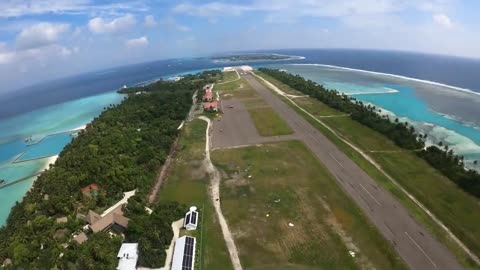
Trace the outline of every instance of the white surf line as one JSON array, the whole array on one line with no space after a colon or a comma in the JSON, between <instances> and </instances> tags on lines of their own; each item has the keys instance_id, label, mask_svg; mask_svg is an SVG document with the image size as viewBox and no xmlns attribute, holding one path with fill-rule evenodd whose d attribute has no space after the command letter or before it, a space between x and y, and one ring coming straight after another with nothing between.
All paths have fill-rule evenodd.
<instances>
[{"instance_id":1,"label":"white surf line","mask_svg":"<svg viewBox=\"0 0 480 270\"><path fill-rule=\"evenodd\" d=\"M229 229L228 225L221 209L220 200L220 174L211 161L210 156L210 138L209 133L211 126L211 120L203 115L198 118L207 122L206 134L205 155L205 159L207 171L211 178L211 185L210 187L211 191L210 193L212 202L214 206L222 231L223 236L231 259L234 270L242 270L242 268L237 249L232 235Z\"/></svg>"},{"instance_id":2,"label":"white surf line","mask_svg":"<svg viewBox=\"0 0 480 270\"><path fill-rule=\"evenodd\" d=\"M359 184L366 193L380 206L381 206L381 205L371 193L360 183Z\"/></svg>"},{"instance_id":3,"label":"white surf line","mask_svg":"<svg viewBox=\"0 0 480 270\"><path fill-rule=\"evenodd\" d=\"M398 78L407 80L411 81L420 82L437 86L440 86L448 88L467 93L471 94L480 95L480 93L472 91L472 90L441 83L431 81L427 80L418 79L404 76L386 73L371 71L359 69L350 68L332 65L320 64L287 64L285 65L314 66L327 67L339 69L344 70L353 71L371 74L387 76L388 77Z\"/></svg>"},{"instance_id":4,"label":"white surf line","mask_svg":"<svg viewBox=\"0 0 480 270\"><path fill-rule=\"evenodd\" d=\"M407 232L404 232L405 234L414 244L423 254L430 262L435 268L439 268L438 267L435 263L427 254L418 244Z\"/></svg>"},{"instance_id":5,"label":"white surf line","mask_svg":"<svg viewBox=\"0 0 480 270\"><path fill-rule=\"evenodd\" d=\"M330 157L334 160L344 169L345 169L343 165L330 153L329 152Z\"/></svg>"},{"instance_id":6,"label":"white surf line","mask_svg":"<svg viewBox=\"0 0 480 270\"><path fill-rule=\"evenodd\" d=\"M363 157L377 169L399 189L405 195L411 200L427 215L439 226L444 230L447 234L464 252L468 254L469 257L479 265L480 265L480 259L461 241L456 236L446 225L427 208L411 194L392 177L384 171L382 167L377 163L368 155L359 148L346 140L335 131L326 124L304 109L296 103L291 99L285 96L284 92L274 85L260 76L259 76L253 72L250 72L255 76L266 83L271 89L280 95L288 99L292 104L328 130L336 137L349 146L353 149Z\"/></svg>"},{"instance_id":7,"label":"white surf line","mask_svg":"<svg viewBox=\"0 0 480 270\"><path fill-rule=\"evenodd\" d=\"M387 90L385 91L364 92L356 92L350 93L344 92L342 93L348 96L353 95L361 95L378 94L392 94L399 93L399 91L397 90Z\"/></svg>"}]
</instances>

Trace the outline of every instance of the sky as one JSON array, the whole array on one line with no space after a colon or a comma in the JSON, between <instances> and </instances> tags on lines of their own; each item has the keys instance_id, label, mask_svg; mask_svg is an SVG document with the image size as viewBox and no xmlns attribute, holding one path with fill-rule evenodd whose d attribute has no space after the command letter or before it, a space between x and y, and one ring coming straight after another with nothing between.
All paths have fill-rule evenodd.
<instances>
[{"instance_id":1,"label":"sky","mask_svg":"<svg viewBox=\"0 0 480 270\"><path fill-rule=\"evenodd\" d=\"M224 0L136 0L0 0L0 93L15 90L22 86L55 78L127 64L178 57L203 56L215 53L242 50L297 48L356 48L413 51L480 58L480 1L476 0Z\"/></svg>"}]
</instances>

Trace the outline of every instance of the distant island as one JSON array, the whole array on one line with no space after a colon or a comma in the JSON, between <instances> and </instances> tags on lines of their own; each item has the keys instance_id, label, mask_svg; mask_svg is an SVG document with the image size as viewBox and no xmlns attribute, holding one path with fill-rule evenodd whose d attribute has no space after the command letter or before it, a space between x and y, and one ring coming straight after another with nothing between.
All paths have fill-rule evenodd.
<instances>
[{"instance_id":1,"label":"distant island","mask_svg":"<svg viewBox=\"0 0 480 270\"><path fill-rule=\"evenodd\" d=\"M216 56L209 58L214 61L221 62L233 62L254 61L272 61L287 60L302 59L305 57L287 55L268 53L258 53L252 54L254 53L251 53L247 54L240 54L221 56Z\"/></svg>"}]
</instances>

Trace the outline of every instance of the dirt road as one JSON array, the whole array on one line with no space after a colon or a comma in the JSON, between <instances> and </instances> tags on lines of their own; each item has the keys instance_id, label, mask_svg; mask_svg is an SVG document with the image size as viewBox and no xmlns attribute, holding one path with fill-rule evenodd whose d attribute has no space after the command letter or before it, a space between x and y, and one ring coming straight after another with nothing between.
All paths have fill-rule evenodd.
<instances>
[{"instance_id":1,"label":"dirt road","mask_svg":"<svg viewBox=\"0 0 480 270\"><path fill-rule=\"evenodd\" d=\"M205 154L204 165L208 174L210 175L210 194L222 231L231 260L233 266L235 270L242 270L242 268L235 243L232 235L228 227L228 225L221 209L220 198L220 183L221 177L219 172L214 166L211 161L210 156L210 135L209 131L211 127L211 121L209 118L202 116L198 118L207 122L206 137Z\"/></svg>"}]
</instances>

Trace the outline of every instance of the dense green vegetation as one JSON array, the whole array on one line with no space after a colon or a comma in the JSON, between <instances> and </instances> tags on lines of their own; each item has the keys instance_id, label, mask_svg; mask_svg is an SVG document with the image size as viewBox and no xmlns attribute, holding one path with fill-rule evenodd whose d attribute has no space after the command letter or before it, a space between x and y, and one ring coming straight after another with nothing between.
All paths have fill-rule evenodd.
<instances>
[{"instance_id":1,"label":"dense green vegetation","mask_svg":"<svg viewBox=\"0 0 480 270\"><path fill-rule=\"evenodd\" d=\"M474 170L465 170L464 161L464 157L462 156L455 155L452 150L448 150L448 145L444 149L434 146L426 147L426 150L419 152L418 155L427 161L431 165L453 181L465 191L477 197L480 197L480 174Z\"/></svg>"},{"instance_id":2,"label":"dense green vegetation","mask_svg":"<svg viewBox=\"0 0 480 270\"><path fill-rule=\"evenodd\" d=\"M71 233L79 231L86 224L81 215L85 215L90 208L100 213L122 197L122 192L137 189L135 201L143 205L158 170L165 160L178 132L177 127L186 116L191 106L193 93L218 76L219 71L196 75L190 75L177 82L159 81L148 86L121 90L129 96L119 105L111 105L98 117L74 140L61 152L55 165L41 175L35 182L22 201L13 207L6 226L0 229L0 262L9 257L13 262L12 268L35 269L51 269L56 267L64 269L113 269L117 263L116 254L122 240L102 233L89 236L89 240L81 245L71 240ZM162 211L162 206L152 208L159 213L145 218L136 211L127 211L133 225L130 236L127 232L127 239L137 239L145 243L152 243L158 240L158 248L163 248L161 239L168 236L170 229L163 226L158 227L165 236L155 239L156 236L148 236L155 227L151 226L143 231L133 230L139 226L147 226L160 220L164 223L168 223L178 216L175 211ZM90 200L83 199L80 188L95 182L100 188L99 194ZM67 223L56 223L55 218L65 216L69 219ZM145 263L151 262L151 257L161 253L153 253L146 256ZM158 262L162 262L162 258L157 258Z\"/></svg>"},{"instance_id":3,"label":"dense green vegetation","mask_svg":"<svg viewBox=\"0 0 480 270\"><path fill-rule=\"evenodd\" d=\"M139 265L146 267L152 267L156 268L163 267L165 263L166 255L165 249L171 242L173 235L171 228L171 223L182 218L187 208L186 206L180 207L179 203L173 202L162 203L156 206L155 210L149 216L144 209L144 203L140 200L139 202L140 197L134 196L138 198L135 202L129 202L126 210L130 210L128 216L132 219L126 232L126 242L139 243Z\"/></svg>"},{"instance_id":4,"label":"dense green vegetation","mask_svg":"<svg viewBox=\"0 0 480 270\"><path fill-rule=\"evenodd\" d=\"M402 148L412 150L417 150L425 147L425 143L426 135L417 134L414 128L406 123L401 123L396 119L392 120L387 116L383 116L377 113L377 107L364 104L360 101L342 94L335 90L327 89L320 85L310 80L306 80L302 77L277 70L260 68L260 71L289 86L290 87L310 96L337 110L350 114L352 119L382 134L393 141L397 145ZM448 147L442 148L435 146L430 146L420 151L417 151L417 155L425 160L432 166L438 170L465 191L475 196L480 197L480 174L473 170L466 170L463 161L463 157L455 155Z\"/></svg>"}]
</instances>

